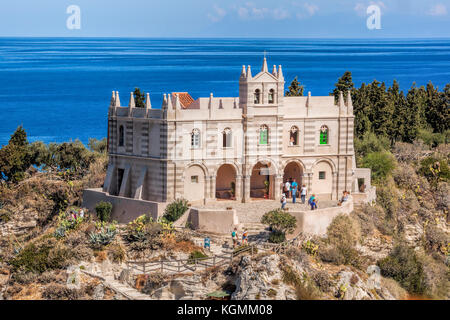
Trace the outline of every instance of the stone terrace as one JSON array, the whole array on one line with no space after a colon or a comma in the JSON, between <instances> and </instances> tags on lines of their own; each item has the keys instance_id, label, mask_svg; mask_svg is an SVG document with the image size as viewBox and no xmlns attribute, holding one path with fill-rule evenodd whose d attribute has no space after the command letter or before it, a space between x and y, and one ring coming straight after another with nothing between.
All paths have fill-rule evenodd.
<instances>
[{"instance_id":1,"label":"stone terrace","mask_svg":"<svg viewBox=\"0 0 450 320\"><path fill-rule=\"evenodd\" d=\"M194 206L199 208L222 209L226 209L227 207L231 207L236 210L237 216L238 214L239 223L244 224L260 223L261 217L267 212L274 209L281 208L281 202L274 200L259 200L254 200L248 203L243 203L235 201L220 201L220 200L200 206ZM289 208L289 211L305 211L310 210L310 206L306 203L302 205L297 198L297 203L293 204L291 197L287 201L286 208ZM337 201L333 201L319 200L318 205L318 209L333 207L337 207Z\"/></svg>"}]
</instances>

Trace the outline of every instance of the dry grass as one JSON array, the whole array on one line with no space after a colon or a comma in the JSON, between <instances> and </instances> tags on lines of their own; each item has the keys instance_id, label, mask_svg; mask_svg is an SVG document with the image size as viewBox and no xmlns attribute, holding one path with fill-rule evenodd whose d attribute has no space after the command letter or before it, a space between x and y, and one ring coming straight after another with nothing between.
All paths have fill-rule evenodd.
<instances>
[{"instance_id":1,"label":"dry grass","mask_svg":"<svg viewBox=\"0 0 450 320\"><path fill-rule=\"evenodd\" d=\"M34 283L33 283L22 287L21 291L12 296L12 300L42 300L42 291L40 286Z\"/></svg>"}]
</instances>

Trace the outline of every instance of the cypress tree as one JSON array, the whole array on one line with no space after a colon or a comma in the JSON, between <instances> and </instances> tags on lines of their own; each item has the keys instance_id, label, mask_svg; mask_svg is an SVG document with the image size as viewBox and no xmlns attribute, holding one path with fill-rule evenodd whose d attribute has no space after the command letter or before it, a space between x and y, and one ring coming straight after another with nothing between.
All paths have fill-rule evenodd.
<instances>
[{"instance_id":1,"label":"cypress tree","mask_svg":"<svg viewBox=\"0 0 450 320\"><path fill-rule=\"evenodd\" d=\"M337 83L335 84L335 88L331 94L329 95L334 95L335 99L335 103L337 103L339 98L339 93L341 90L344 94L344 101L347 102L347 97L346 92L353 89L354 88L354 84L352 80L352 74L350 71L346 71L343 75L343 76L339 78Z\"/></svg>"},{"instance_id":2,"label":"cypress tree","mask_svg":"<svg viewBox=\"0 0 450 320\"><path fill-rule=\"evenodd\" d=\"M134 93L135 106L138 108L145 108L145 92L141 92L139 88L135 88Z\"/></svg>"},{"instance_id":3,"label":"cypress tree","mask_svg":"<svg viewBox=\"0 0 450 320\"><path fill-rule=\"evenodd\" d=\"M442 93L429 81L426 88L426 93L427 97L425 114L427 122L435 133L442 133L449 128L449 107L450 109L448 99L446 103L445 94L446 89L448 94L450 90L450 84L448 84Z\"/></svg>"},{"instance_id":4,"label":"cypress tree","mask_svg":"<svg viewBox=\"0 0 450 320\"><path fill-rule=\"evenodd\" d=\"M293 80L288 88L288 91L286 91L285 96L303 96L304 90L304 86L299 83L296 76Z\"/></svg>"},{"instance_id":5,"label":"cypress tree","mask_svg":"<svg viewBox=\"0 0 450 320\"><path fill-rule=\"evenodd\" d=\"M403 91L400 91L399 83L394 79L392 86L388 90L388 97L389 103L391 103L394 110L392 121L392 133L390 137L391 145L396 141L403 141L405 136L405 123L404 119L406 118L408 113L406 101Z\"/></svg>"}]
</instances>

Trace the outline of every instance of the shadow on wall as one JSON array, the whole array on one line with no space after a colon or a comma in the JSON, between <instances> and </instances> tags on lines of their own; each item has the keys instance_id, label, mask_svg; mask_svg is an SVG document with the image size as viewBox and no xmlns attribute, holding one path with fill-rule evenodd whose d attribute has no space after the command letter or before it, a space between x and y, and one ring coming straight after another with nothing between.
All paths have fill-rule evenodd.
<instances>
[{"instance_id":1,"label":"shadow on wall","mask_svg":"<svg viewBox=\"0 0 450 320\"><path fill-rule=\"evenodd\" d=\"M155 220L163 214L166 204L144 200L140 200L110 195L104 192L100 189L87 189L83 191L83 206L93 212L95 212L95 206L101 201L110 202L113 206L111 215L111 219L119 222L120 223L127 223L144 214L145 214L151 217Z\"/></svg>"}]
</instances>

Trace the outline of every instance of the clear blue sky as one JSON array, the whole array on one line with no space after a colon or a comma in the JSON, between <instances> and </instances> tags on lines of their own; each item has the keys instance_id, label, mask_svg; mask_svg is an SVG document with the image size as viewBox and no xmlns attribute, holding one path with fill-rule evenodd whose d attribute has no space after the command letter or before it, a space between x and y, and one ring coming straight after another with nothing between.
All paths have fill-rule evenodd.
<instances>
[{"instance_id":1,"label":"clear blue sky","mask_svg":"<svg viewBox=\"0 0 450 320\"><path fill-rule=\"evenodd\" d=\"M450 37L450 0L384 0L380 1L352 0L257 0L250 1L230 0L123 0L7 0L0 5L0 36L64 36L115 37L294 37L298 38L313 37L340 38L365 37L407 37L411 38ZM369 30L366 26L366 8L373 3L381 8L381 30ZM81 30L68 30L65 22L69 16L65 11L69 5L78 5L81 10Z\"/></svg>"}]
</instances>

